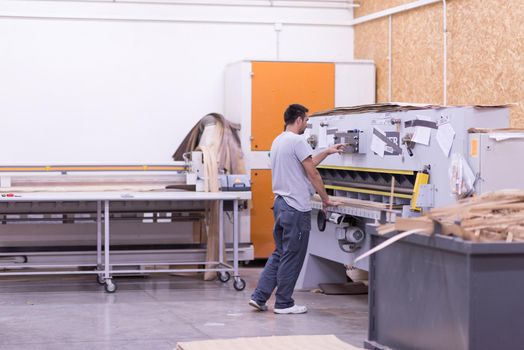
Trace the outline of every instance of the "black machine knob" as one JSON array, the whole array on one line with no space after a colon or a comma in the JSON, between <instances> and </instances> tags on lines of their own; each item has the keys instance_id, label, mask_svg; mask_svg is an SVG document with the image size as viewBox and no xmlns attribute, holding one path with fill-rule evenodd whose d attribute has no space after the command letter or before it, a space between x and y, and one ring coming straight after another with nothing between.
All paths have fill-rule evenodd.
<instances>
[{"instance_id":1,"label":"black machine knob","mask_svg":"<svg viewBox=\"0 0 524 350\"><path fill-rule=\"evenodd\" d=\"M320 232L324 232L326 228L326 224L327 220L326 216L323 210L319 210L317 216L317 225L318 229Z\"/></svg>"}]
</instances>

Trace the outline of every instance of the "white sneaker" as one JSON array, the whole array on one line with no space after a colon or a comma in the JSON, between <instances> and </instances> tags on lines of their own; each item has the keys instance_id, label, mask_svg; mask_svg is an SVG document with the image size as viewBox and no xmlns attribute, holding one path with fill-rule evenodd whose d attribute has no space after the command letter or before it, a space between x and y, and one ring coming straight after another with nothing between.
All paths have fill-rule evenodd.
<instances>
[{"instance_id":1,"label":"white sneaker","mask_svg":"<svg viewBox=\"0 0 524 350\"><path fill-rule=\"evenodd\" d=\"M255 308L260 311L267 311L268 309L267 305L265 304L261 305L256 302L255 300L250 300L249 303L249 305Z\"/></svg>"},{"instance_id":2,"label":"white sneaker","mask_svg":"<svg viewBox=\"0 0 524 350\"><path fill-rule=\"evenodd\" d=\"M275 308L274 311L275 314L302 314L307 312L307 307L305 306L295 305L293 306L288 308L280 309Z\"/></svg>"}]
</instances>

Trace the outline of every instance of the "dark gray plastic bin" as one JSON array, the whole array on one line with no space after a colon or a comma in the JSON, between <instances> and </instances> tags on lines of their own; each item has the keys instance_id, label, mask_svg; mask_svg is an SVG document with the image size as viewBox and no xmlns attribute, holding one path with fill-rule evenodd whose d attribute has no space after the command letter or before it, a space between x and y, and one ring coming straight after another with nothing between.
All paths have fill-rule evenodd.
<instances>
[{"instance_id":1,"label":"dark gray plastic bin","mask_svg":"<svg viewBox=\"0 0 524 350\"><path fill-rule=\"evenodd\" d=\"M438 235L431 237L420 235L412 235L391 245L370 257L369 316L368 340L364 344L366 349L442 349L449 350L472 349L524 349L524 243L474 243L455 238ZM373 247L379 244L392 235L381 236L371 233Z\"/></svg>"}]
</instances>

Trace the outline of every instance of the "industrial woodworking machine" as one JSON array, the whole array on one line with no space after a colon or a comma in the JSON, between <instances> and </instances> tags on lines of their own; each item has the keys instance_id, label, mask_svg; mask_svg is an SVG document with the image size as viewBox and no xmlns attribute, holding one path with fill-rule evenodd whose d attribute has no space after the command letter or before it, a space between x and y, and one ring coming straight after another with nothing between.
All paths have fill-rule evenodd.
<instances>
[{"instance_id":1,"label":"industrial woodworking machine","mask_svg":"<svg viewBox=\"0 0 524 350\"><path fill-rule=\"evenodd\" d=\"M524 151L524 134L509 129L509 108L505 106L457 106L451 107L396 104L379 104L336 109L311 116L304 136L316 153L336 143L346 143L344 154L329 155L318 167L328 193L345 201L340 207L329 207L323 212L319 201L313 201L312 226L307 256L296 288L316 288L319 283L346 282L346 268L352 265L355 258L370 249L370 241L366 226L394 221L398 216L417 216L429 209L449 204L461 198L494 190L508 188L522 188L523 162L515 161L515 157ZM368 271L368 260L364 259L354 266L359 269Z\"/></svg>"}]
</instances>

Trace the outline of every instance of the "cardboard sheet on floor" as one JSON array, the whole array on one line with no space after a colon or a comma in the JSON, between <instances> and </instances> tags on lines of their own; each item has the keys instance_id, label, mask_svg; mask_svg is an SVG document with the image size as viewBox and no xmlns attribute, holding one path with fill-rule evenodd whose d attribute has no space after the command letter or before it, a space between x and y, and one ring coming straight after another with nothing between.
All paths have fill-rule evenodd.
<instances>
[{"instance_id":1,"label":"cardboard sheet on floor","mask_svg":"<svg viewBox=\"0 0 524 350\"><path fill-rule=\"evenodd\" d=\"M363 349L348 344L342 341L333 335L309 335L305 336L281 336L261 337L241 338L184 342L179 342L174 350L265 350L267 349L276 350L358 350Z\"/></svg>"}]
</instances>

